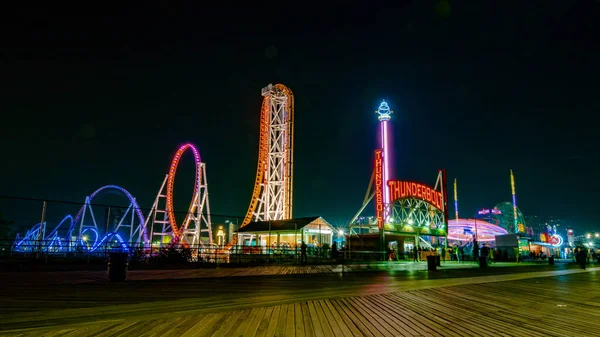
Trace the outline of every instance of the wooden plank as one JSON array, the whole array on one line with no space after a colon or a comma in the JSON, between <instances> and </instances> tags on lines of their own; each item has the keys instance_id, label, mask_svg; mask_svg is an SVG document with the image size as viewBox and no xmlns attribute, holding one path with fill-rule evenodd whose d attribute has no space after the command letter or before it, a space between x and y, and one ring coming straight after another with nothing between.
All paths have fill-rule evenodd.
<instances>
[{"instance_id":1,"label":"wooden plank","mask_svg":"<svg viewBox=\"0 0 600 337\"><path fill-rule=\"evenodd\" d=\"M339 325L326 303L322 300L318 301L317 301L315 305L319 305L332 331L334 336L342 336L343 334L342 330Z\"/></svg>"},{"instance_id":2,"label":"wooden plank","mask_svg":"<svg viewBox=\"0 0 600 337\"><path fill-rule=\"evenodd\" d=\"M295 305L293 304L289 304L287 313L286 322L285 336L295 336Z\"/></svg>"},{"instance_id":3,"label":"wooden plank","mask_svg":"<svg viewBox=\"0 0 600 337\"><path fill-rule=\"evenodd\" d=\"M269 323L269 324L265 333L265 336L275 336L276 334L276 329L278 324L280 311L281 310L281 306L277 306L273 308L273 309Z\"/></svg>"},{"instance_id":4,"label":"wooden plank","mask_svg":"<svg viewBox=\"0 0 600 337\"><path fill-rule=\"evenodd\" d=\"M146 322L137 320L132 322L134 323L127 326L126 326L118 331L114 332L114 333L119 335L120 336L124 336L133 334L137 334L139 335L143 334L144 329Z\"/></svg>"},{"instance_id":5,"label":"wooden plank","mask_svg":"<svg viewBox=\"0 0 600 337\"><path fill-rule=\"evenodd\" d=\"M275 332L275 336L285 336L287 318L288 304L284 304L280 306L279 317L279 319L277 323L276 331Z\"/></svg>"},{"instance_id":6,"label":"wooden plank","mask_svg":"<svg viewBox=\"0 0 600 337\"><path fill-rule=\"evenodd\" d=\"M244 310L238 310L228 314L228 318L221 323L219 327L212 329L215 331L213 335L213 337L223 337L227 336L234 327L237 327L236 323L242 314L243 314Z\"/></svg>"},{"instance_id":7,"label":"wooden plank","mask_svg":"<svg viewBox=\"0 0 600 337\"><path fill-rule=\"evenodd\" d=\"M351 336L364 336L366 335L361 331L365 331L369 332L367 328L363 326L361 330L361 327L362 323L350 312L345 310L345 306L341 303L336 300L328 300L328 301L341 318L344 324L351 332Z\"/></svg>"},{"instance_id":8,"label":"wooden plank","mask_svg":"<svg viewBox=\"0 0 600 337\"><path fill-rule=\"evenodd\" d=\"M219 315L219 314L215 313L211 313L206 315L198 316L198 321L187 330L182 336L183 337L192 337L199 336L195 333L198 331L207 324L209 323Z\"/></svg>"},{"instance_id":9,"label":"wooden plank","mask_svg":"<svg viewBox=\"0 0 600 337\"><path fill-rule=\"evenodd\" d=\"M240 320L238 320L239 324L238 328L235 331L231 336L245 336L246 333L251 323L257 314L259 310L259 308L255 308L251 309L246 309L250 311L247 317L240 322Z\"/></svg>"},{"instance_id":10,"label":"wooden plank","mask_svg":"<svg viewBox=\"0 0 600 337\"><path fill-rule=\"evenodd\" d=\"M441 336L441 334L435 332L434 327L436 327L435 322L429 321L425 324L420 324L419 320L412 318L419 315L412 316L404 314L403 310L400 310L400 306L397 305L383 295L374 295L367 298L371 301L384 312L388 312L391 317L392 322L396 322L401 325L400 329L406 330L412 335L435 336ZM446 332L446 336L452 335L447 333Z\"/></svg>"},{"instance_id":11,"label":"wooden plank","mask_svg":"<svg viewBox=\"0 0 600 337\"><path fill-rule=\"evenodd\" d=\"M263 308L257 308L256 310L256 314L255 316L250 323L246 332L244 335L245 336L253 337L256 333L264 315L266 311L266 308L262 307Z\"/></svg>"},{"instance_id":12,"label":"wooden plank","mask_svg":"<svg viewBox=\"0 0 600 337\"><path fill-rule=\"evenodd\" d=\"M393 328L386 322L371 312L371 310L367 307L363 306L361 302L358 297L353 297L351 298L345 299L367 319L367 325L370 326L370 330L373 331L371 327L380 332L383 336L398 335L402 335L402 333Z\"/></svg>"},{"instance_id":13,"label":"wooden plank","mask_svg":"<svg viewBox=\"0 0 600 337\"><path fill-rule=\"evenodd\" d=\"M163 330L159 336L164 337L172 337L170 336L176 337L180 336L188 330L192 323L197 319L197 315L189 315L182 318L175 326L168 324L166 330Z\"/></svg>"},{"instance_id":14,"label":"wooden plank","mask_svg":"<svg viewBox=\"0 0 600 337\"><path fill-rule=\"evenodd\" d=\"M458 320L469 319L474 315L470 311L459 312L456 307L450 306L446 306L436 301L435 305L431 307L433 304L429 297L428 297L423 300L425 304L433 309L422 312L418 312L416 313L411 310L411 314L409 315L413 320L422 322L426 326L436 325L441 328L447 329L456 334L461 335L464 331L461 327L456 327L454 323ZM400 299L394 294L389 294L384 297L390 301L410 310L410 304L408 301Z\"/></svg>"},{"instance_id":15,"label":"wooden plank","mask_svg":"<svg viewBox=\"0 0 600 337\"><path fill-rule=\"evenodd\" d=\"M295 303L294 306L295 318L294 316L295 326L295 336L298 337L305 337L304 325L302 308L300 303Z\"/></svg>"},{"instance_id":16,"label":"wooden plank","mask_svg":"<svg viewBox=\"0 0 600 337\"><path fill-rule=\"evenodd\" d=\"M61 335L64 337L78 337L93 336L97 336L108 330L113 329L122 323L108 323L104 323L96 324L87 324L83 327L75 328L72 332Z\"/></svg>"},{"instance_id":17,"label":"wooden plank","mask_svg":"<svg viewBox=\"0 0 600 337\"><path fill-rule=\"evenodd\" d=\"M148 321L146 321L145 330L144 334L145 333L149 336L157 335L157 332L166 326L170 320L166 318L161 319Z\"/></svg>"},{"instance_id":18,"label":"wooden plank","mask_svg":"<svg viewBox=\"0 0 600 337\"><path fill-rule=\"evenodd\" d=\"M416 292L399 293L395 293L392 295L403 300L401 302L412 311L419 315L427 316L432 311L436 311L435 307L432 307L429 299L425 300L415 294ZM453 323L459 326L466 331L470 331L468 334L488 336L491 332L481 328L472 324L474 313L464 313L460 316L453 315L457 311L445 313L450 316L454 316ZM439 311L438 307L437 311Z\"/></svg>"},{"instance_id":19,"label":"wooden plank","mask_svg":"<svg viewBox=\"0 0 600 337\"><path fill-rule=\"evenodd\" d=\"M322 336L330 337L334 337L335 336L329 321L325 315L319 303L319 301L311 301L314 306L314 311L316 315L317 316L312 319L316 319L319 321L322 331Z\"/></svg>"},{"instance_id":20,"label":"wooden plank","mask_svg":"<svg viewBox=\"0 0 600 337\"><path fill-rule=\"evenodd\" d=\"M351 330L351 326L355 328L353 324L350 326L347 325L343 318L342 318L334 307L330 300L323 300L322 302L322 306L324 307L326 306L328 311L331 315L333 321L337 323L341 331L342 335L346 337L350 337L354 336L354 334Z\"/></svg>"},{"instance_id":21,"label":"wooden plank","mask_svg":"<svg viewBox=\"0 0 600 337\"><path fill-rule=\"evenodd\" d=\"M320 320L318 319L318 315L315 308L314 304L312 301L308 301L307 304L309 310L310 318L314 331L315 336L323 336L324 334L324 329L321 324Z\"/></svg>"},{"instance_id":22,"label":"wooden plank","mask_svg":"<svg viewBox=\"0 0 600 337\"><path fill-rule=\"evenodd\" d=\"M469 303L473 301L477 301L482 300L487 302L486 300L475 296L469 296L465 290L461 294L455 290L440 289L436 289L431 292L436 296L435 297L446 302L453 303L454 308L458 307L462 303L466 302L467 307L466 309L470 310ZM481 314L490 318L493 319L494 323L500 331L507 332L513 331L518 328L515 326L514 322L505 321L496 313L500 310L510 310L514 309L514 306L508 306L498 301L490 302L490 306L493 306L495 309L488 312L482 312ZM537 336L542 337L546 335L533 331L532 331L528 333L532 337ZM485 321L483 322L487 324L489 322ZM464 308L464 305L460 306Z\"/></svg>"},{"instance_id":23,"label":"wooden plank","mask_svg":"<svg viewBox=\"0 0 600 337\"><path fill-rule=\"evenodd\" d=\"M375 337L379 337L384 335L381 332L373 327L364 315L360 311L355 309L353 305L345 299L342 298L335 301L337 301L344 306L345 310L344 312L353 320L364 336Z\"/></svg>"},{"instance_id":24,"label":"wooden plank","mask_svg":"<svg viewBox=\"0 0 600 337\"><path fill-rule=\"evenodd\" d=\"M308 302L301 302L302 314L303 325L304 333L306 337L316 337L315 333L311 318L309 309L307 303Z\"/></svg>"},{"instance_id":25,"label":"wooden plank","mask_svg":"<svg viewBox=\"0 0 600 337\"><path fill-rule=\"evenodd\" d=\"M372 317L375 317L378 323L383 322L389 326L388 331L393 330L395 335L407 336L420 335L425 335L428 333L411 328L407 331L407 325L398 324L397 320L393 317L387 312L380 307L373 304L371 295L370 296L360 298L360 297L353 299L366 308Z\"/></svg>"},{"instance_id":26,"label":"wooden plank","mask_svg":"<svg viewBox=\"0 0 600 337\"><path fill-rule=\"evenodd\" d=\"M265 336L269 325L271 322L271 318L275 307L269 307L265 309L265 312L261 320L257 330L255 334L255 337L261 337Z\"/></svg>"}]
</instances>

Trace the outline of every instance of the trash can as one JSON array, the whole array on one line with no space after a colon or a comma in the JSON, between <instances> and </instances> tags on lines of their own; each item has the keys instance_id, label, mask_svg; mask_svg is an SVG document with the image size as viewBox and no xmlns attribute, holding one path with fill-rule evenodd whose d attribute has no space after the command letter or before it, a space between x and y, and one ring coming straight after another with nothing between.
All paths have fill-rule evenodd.
<instances>
[{"instance_id":1,"label":"trash can","mask_svg":"<svg viewBox=\"0 0 600 337\"><path fill-rule=\"evenodd\" d=\"M480 268L486 268L488 266L486 256L479 256L479 264Z\"/></svg>"},{"instance_id":2,"label":"trash can","mask_svg":"<svg viewBox=\"0 0 600 337\"><path fill-rule=\"evenodd\" d=\"M435 255L436 261L436 266L441 267L441 256L439 255Z\"/></svg>"},{"instance_id":3,"label":"trash can","mask_svg":"<svg viewBox=\"0 0 600 337\"><path fill-rule=\"evenodd\" d=\"M119 282L126 281L126 277L128 265L128 253L109 253L108 272L108 280L112 282Z\"/></svg>"},{"instance_id":4,"label":"trash can","mask_svg":"<svg viewBox=\"0 0 600 337\"><path fill-rule=\"evenodd\" d=\"M549 265L554 265L554 256L549 256L548 259Z\"/></svg>"},{"instance_id":5,"label":"trash can","mask_svg":"<svg viewBox=\"0 0 600 337\"><path fill-rule=\"evenodd\" d=\"M431 256L431 255L426 257L427 259L427 267L428 271L436 271L436 260L435 256Z\"/></svg>"}]
</instances>

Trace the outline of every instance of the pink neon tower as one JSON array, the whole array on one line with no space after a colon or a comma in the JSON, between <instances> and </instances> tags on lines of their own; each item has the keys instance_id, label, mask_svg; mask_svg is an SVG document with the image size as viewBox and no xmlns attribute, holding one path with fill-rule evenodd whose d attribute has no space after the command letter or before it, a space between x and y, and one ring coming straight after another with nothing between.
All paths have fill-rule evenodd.
<instances>
[{"instance_id":1,"label":"pink neon tower","mask_svg":"<svg viewBox=\"0 0 600 337\"><path fill-rule=\"evenodd\" d=\"M383 100L376 112L378 114L378 118L380 122L380 147L383 151L383 169L384 191L384 214L386 224L389 218L389 206L390 202L389 197L389 193L387 183L390 178L390 154L391 152L389 139L390 135L389 128L389 122L391 118L391 114L393 113L387 103Z\"/></svg>"}]
</instances>

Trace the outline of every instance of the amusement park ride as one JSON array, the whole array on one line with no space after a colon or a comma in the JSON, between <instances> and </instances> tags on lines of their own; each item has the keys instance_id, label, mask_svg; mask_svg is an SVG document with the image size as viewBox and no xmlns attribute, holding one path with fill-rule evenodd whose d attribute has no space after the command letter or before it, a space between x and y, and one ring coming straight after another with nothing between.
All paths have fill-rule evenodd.
<instances>
[{"instance_id":1,"label":"amusement park ride","mask_svg":"<svg viewBox=\"0 0 600 337\"><path fill-rule=\"evenodd\" d=\"M372 176L362 205L350 222L350 245L354 237L358 238L363 246L377 246L364 243L378 235L380 250L384 250L389 241L412 242L417 246L421 245L430 246L437 239L438 244L449 245L470 243L475 238L481 242L494 241L496 235L524 232L524 219L516 205L514 176L511 169L512 203L507 202L498 204L492 211L496 217L505 217L493 223L475 219L459 219L458 212L457 180L454 180L454 198L455 220L449 220L446 171L439 169L435 185L431 187L421 183L401 180L394 180L391 168L390 125L392 112L387 102L383 101L377 111L379 123L379 148L375 150ZM373 199L375 200L375 217L371 220L364 222L360 216Z\"/></svg>"},{"instance_id":2,"label":"amusement park ride","mask_svg":"<svg viewBox=\"0 0 600 337\"><path fill-rule=\"evenodd\" d=\"M392 179L393 174L391 168L390 124L392 112L387 102L382 101L377 111L379 123L379 148L375 150L374 155L373 173L362 205L350 222L350 244L352 244L352 237L356 236L364 243L363 238L379 234L379 247L381 251L386 244L386 236L405 237L410 237L414 236L416 240L422 235L436 237L443 237L447 236L448 214L446 187L446 176L444 170L439 170L435 185L431 187L421 183ZM375 219L364 224L357 220L366 207L375 198Z\"/></svg>"},{"instance_id":3,"label":"amusement park ride","mask_svg":"<svg viewBox=\"0 0 600 337\"><path fill-rule=\"evenodd\" d=\"M206 169L206 163L202 162L198 149L191 143L180 146L175 154L150 211L145 217L133 196L124 188L114 185L104 186L89 195L75 217L68 215L46 236L45 207L43 212L42 221L34 226L21 238L18 234L13 245L13 251L22 252L33 251L49 253L60 253L80 251L93 252L109 248L128 252L131 248L167 247L189 247L193 248L214 247L212 233ZM260 132L258 166L251 202L241 228L253 221L290 219L292 215L294 97L292 91L282 84L269 85L261 90L263 98L260 119ZM177 223L175 216L173 192L176 173L181 157L187 150L193 153L196 170L193 196L185 218L181 224ZM99 226L94 215L92 202L97 195L108 190L117 191L128 199L129 205L119 222L112 228ZM68 221L69 226L64 237L59 237L59 228ZM235 236L226 249L235 244Z\"/></svg>"},{"instance_id":4,"label":"amusement park ride","mask_svg":"<svg viewBox=\"0 0 600 337\"><path fill-rule=\"evenodd\" d=\"M177 149L149 212L145 216L134 198L125 188L114 185L101 187L85 198L84 203L74 218L68 215L46 235L45 204L41 222L30 229L21 239L18 235L13 245L13 251L34 251L52 253L79 251L92 252L110 245L113 249L126 250L133 248L168 247L217 248L213 241L206 168L206 163L202 162L199 150L193 144L187 143ZM415 243L424 240L420 236L449 240L463 238L465 233L456 233L456 226L467 226L469 222L459 221L456 181L454 181L455 223L449 222L445 170L439 170L435 184L431 187L421 183L402 180L394 180L391 165L390 123L393 112L384 100L377 110L379 125L379 147L375 151L374 168L363 204L350 222L349 238L366 234L379 235L379 243L385 245L387 235L405 237L415 236ZM294 95L289 88L281 84L269 85L262 92L258 162L254 186L248 209L240 228L254 221L284 220L292 218L293 194L294 106ZM176 222L173 193L176 174L181 157L187 151L193 153L196 172L194 182L193 195L185 217L181 223ZM117 224L101 226L97 223L92 204L95 197L106 191L115 191L125 196L130 203ZM514 218L510 230L517 233L520 229L514 189L514 177L511 170L511 183L513 195L513 204L502 205L502 214L514 213ZM356 221L365 208L374 198L377 217L367 223ZM229 243L223 248L225 253L238 242L234 235ZM59 234L59 229L68 222L69 227L62 238ZM482 228L482 234L489 228Z\"/></svg>"}]
</instances>

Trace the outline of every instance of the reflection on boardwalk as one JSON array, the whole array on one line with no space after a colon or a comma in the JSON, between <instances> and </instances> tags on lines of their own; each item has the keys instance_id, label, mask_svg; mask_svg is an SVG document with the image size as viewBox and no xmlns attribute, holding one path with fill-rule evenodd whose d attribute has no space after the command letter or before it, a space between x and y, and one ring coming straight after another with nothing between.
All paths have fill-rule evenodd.
<instances>
[{"instance_id":1,"label":"reflection on boardwalk","mask_svg":"<svg viewBox=\"0 0 600 337\"><path fill-rule=\"evenodd\" d=\"M11 314L3 313L0 325L6 334L30 336L238 336L589 336L600 330L600 290L596 285L599 280L598 268L590 268L584 272L577 269L537 272L532 267L532 272L513 274L430 280L387 281L387 286L365 287L363 283L339 289L315 287L311 293L303 291L299 295L285 289L280 296L271 291L251 297L229 296L218 301L213 298L178 300L170 300L158 297L155 302L112 305L94 308L91 303L85 309L57 309L34 313ZM36 323L39 328L14 330L20 325ZM242 288L244 278L239 279Z\"/></svg>"}]
</instances>

